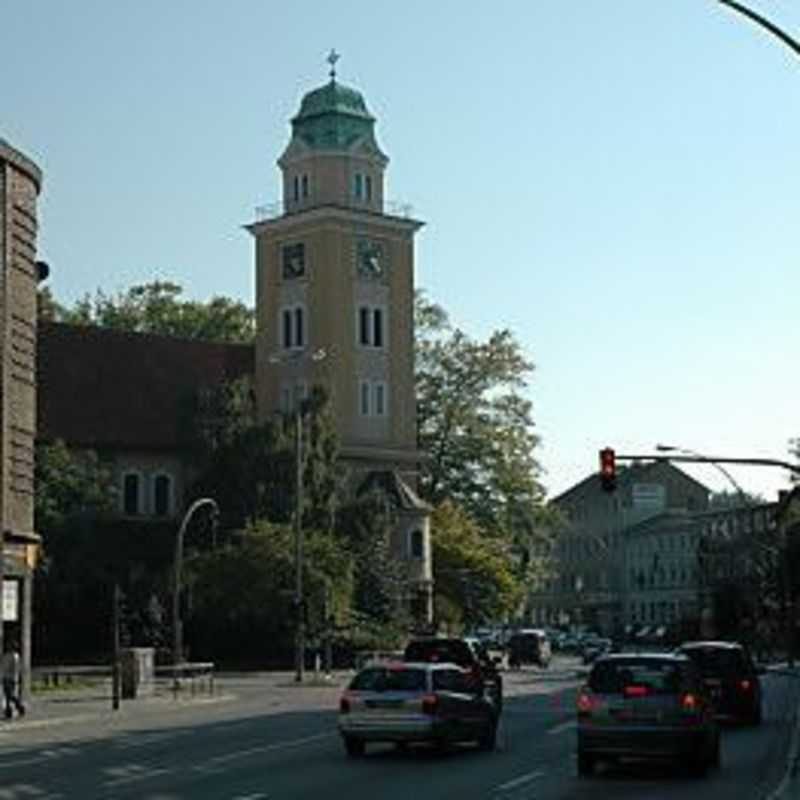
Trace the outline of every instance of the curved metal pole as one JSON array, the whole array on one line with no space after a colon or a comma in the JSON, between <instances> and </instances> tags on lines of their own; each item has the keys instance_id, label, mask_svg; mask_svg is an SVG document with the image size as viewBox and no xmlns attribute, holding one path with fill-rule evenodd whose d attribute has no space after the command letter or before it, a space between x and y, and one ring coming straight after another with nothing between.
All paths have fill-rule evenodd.
<instances>
[{"instance_id":1,"label":"curved metal pole","mask_svg":"<svg viewBox=\"0 0 800 800\"><path fill-rule=\"evenodd\" d=\"M740 3L735 0L718 0L718 2L740 13L768 31L791 49L796 55L800 56L800 43L768 19Z\"/></svg>"},{"instance_id":2,"label":"curved metal pole","mask_svg":"<svg viewBox=\"0 0 800 800\"><path fill-rule=\"evenodd\" d=\"M211 505L215 513L220 513L216 501L211 498L200 498L193 502L183 517L176 539L174 566L173 602L172 607L173 641L173 664L178 665L182 660L182 623L180 617L180 597L183 554L183 545L186 528L194 513L200 508L206 505Z\"/></svg>"}]
</instances>

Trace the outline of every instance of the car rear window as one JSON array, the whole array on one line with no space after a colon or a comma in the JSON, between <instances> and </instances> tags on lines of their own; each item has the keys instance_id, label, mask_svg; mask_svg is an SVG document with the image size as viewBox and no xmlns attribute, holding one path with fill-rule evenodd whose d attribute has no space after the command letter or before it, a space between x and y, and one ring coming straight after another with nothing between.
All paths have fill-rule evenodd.
<instances>
[{"instance_id":1,"label":"car rear window","mask_svg":"<svg viewBox=\"0 0 800 800\"><path fill-rule=\"evenodd\" d=\"M743 673L751 671L748 660L743 651L739 649L717 648L708 647L708 648L693 647L679 651L691 659L704 675L714 675L718 676Z\"/></svg>"},{"instance_id":2,"label":"car rear window","mask_svg":"<svg viewBox=\"0 0 800 800\"><path fill-rule=\"evenodd\" d=\"M405 657L407 661L453 663L463 666L471 665L475 660L471 650L465 642L449 640L438 640L436 641L418 641L409 643L405 651Z\"/></svg>"},{"instance_id":3,"label":"car rear window","mask_svg":"<svg viewBox=\"0 0 800 800\"><path fill-rule=\"evenodd\" d=\"M646 660L604 661L596 664L591 673L588 681L591 691L601 694L621 694L631 687L639 687L649 694L673 694L681 690L683 679L682 667L673 661L661 661L654 659Z\"/></svg>"},{"instance_id":4,"label":"car rear window","mask_svg":"<svg viewBox=\"0 0 800 800\"><path fill-rule=\"evenodd\" d=\"M356 691L427 691L426 672L422 669L374 667L365 669L355 676L350 684L350 689Z\"/></svg>"}]
</instances>

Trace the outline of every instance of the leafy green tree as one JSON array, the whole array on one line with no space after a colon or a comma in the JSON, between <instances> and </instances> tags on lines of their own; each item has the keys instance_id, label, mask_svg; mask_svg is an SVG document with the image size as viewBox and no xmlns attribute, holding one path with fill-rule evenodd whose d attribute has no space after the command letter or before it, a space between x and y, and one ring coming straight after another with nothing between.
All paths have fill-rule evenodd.
<instances>
[{"instance_id":1,"label":"leafy green tree","mask_svg":"<svg viewBox=\"0 0 800 800\"><path fill-rule=\"evenodd\" d=\"M420 292L415 302L416 356L419 444L429 457L421 482L422 495L435 506L448 498L465 510L487 534L509 538L542 502L544 493L539 481L540 468L533 454L539 440L534 431L531 403L521 395L528 385L534 366L523 354L520 345L509 330L494 331L486 341L476 341L460 330L451 326L445 311Z\"/></svg>"},{"instance_id":2,"label":"leafy green tree","mask_svg":"<svg viewBox=\"0 0 800 800\"><path fill-rule=\"evenodd\" d=\"M194 657L263 666L290 663L296 616L293 600L295 585L295 537L292 527L259 520L249 525L224 547L214 552L207 552L187 560L186 571L192 601L187 623L187 639ZM303 577L306 621L311 641L326 630L328 615L339 623L346 618L352 590L353 561L351 556L336 538L310 529L304 536L304 573Z\"/></svg>"},{"instance_id":3,"label":"leafy green tree","mask_svg":"<svg viewBox=\"0 0 800 800\"><path fill-rule=\"evenodd\" d=\"M303 466L303 526L332 531L345 474L337 464L338 440L328 398L322 389L316 386L299 412L278 415L260 425L255 422L254 402L247 380L221 386L198 413L196 423L201 460L204 464L201 475L192 489L192 496L213 496L222 510L226 529L233 529L262 518L278 523L289 523L295 513L297 499L297 427L301 428L301 455Z\"/></svg>"},{"instance_id":4,"label":"leafy green tree","mask_svg":"<svg viewBox=\"0 0 800 800\"><path fill-rule=\"evenodd\" d=\"M445 501L435 508L431 522L432 528L433 562L437 611L444 611L451 622L456 622L456 615L467 627L504 618L518 610L523 596L523 586L514 574L507 546L502 541L484 536L474 520L464 511L450 501Z\"/></svg>"},{"instance_id":5,"label":"leafy green tree","mask_svg":"<svg viewBox=\"0 0 800 800\"><path fill-rule=\"evenodd\" d=\"M40 310L57 321L78 325L92 325L134 332L149 333L188 339L250 343L254 341L255 329L255 311L240 302L218 295L205 302L182 299L183 289L180 285L166 281L154 281L149 283L135 286L115 295L108 295L98 289L93 297L87 294L71 308L60 307L47 296L40 294Z\"/></svg>"},{"instance_id":6,"label":"leafy green tree","mask_svg":"<svg viewBox=\"0 0 800 800\"><path fill-rule=\"evenodd\" d=\"M352 554L354 567L353 576L354 580L350 622L354 637L364 647L394 647L411 627L411 618L399 602L400 591L405 579L404 566L392 552L391 535L397 523L396 511L384 495L377 492L368 492L342 508L337 516L336 531L348 551Z\"/></svg>"}]
</instances>

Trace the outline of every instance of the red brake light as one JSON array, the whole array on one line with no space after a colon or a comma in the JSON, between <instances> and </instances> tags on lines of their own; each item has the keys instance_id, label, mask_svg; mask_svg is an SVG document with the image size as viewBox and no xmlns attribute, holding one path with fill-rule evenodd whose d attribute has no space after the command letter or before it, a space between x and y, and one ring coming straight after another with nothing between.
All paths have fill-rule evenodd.
<instances>
[{"instance_id":1,"label":"red brake light","mask_svg":"<svg viewBox=\"0 0 800 800\"><path fill-rule=\"evenodd\" d=\"M686 692L681 697L681 705L683 710L689 712L695 712L699 710L699 700L697 696L690 692Z\"/></svg>"},{"instance_id":2,"label":"red brake light","mask_svg":"<svg viewBox=\"0 0 800 800\"><path fill-rule=\"evenodd\" d=\"M624 686L623 693L625 697L642 697L648 695L648 690L647 686L637 685Z\"/></svg>"},{"instance_id":3,"label":"red brake light","mask_svg":"<svg viewBox=\"0 0 800 800\"><path fill-rule=\"evenodd\" d=\"M586 690L581 690L577 697L576 704L579 714L591 714L594 708L594 700L590 692Z\"/></svg>"},{"instance_id":4,"label":"red brake light","mask_svg":"<svg viewBox=\"0 0 800 800\"><path fill-rule=\"evenodd\" d=\"M747 679L744 679L739 682L739 688L743 691L749 691L752 689L752 685L751 681Z\"/></svg>"},{"instance_id":5,"label":"red brake light","mask_svg":"<svg viewBox=\"0 0 800 800\"><path fill-rule=\"evenodd\" d=\"M423 696L422 701L422 713L430 715L434 715L436 713L438 702L438 697L434 694L428 694Z\"/></svg>"}]
</instances>

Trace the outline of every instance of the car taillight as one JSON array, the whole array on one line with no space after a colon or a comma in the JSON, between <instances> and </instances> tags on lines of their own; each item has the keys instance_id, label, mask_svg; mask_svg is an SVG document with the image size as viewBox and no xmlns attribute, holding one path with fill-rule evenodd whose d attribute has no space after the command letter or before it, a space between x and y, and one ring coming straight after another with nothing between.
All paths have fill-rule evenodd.
<instances>
[{"instance_id":1,"label":"car taillight","mask_svg":"<svg viewBox=\"0 0 800 800\"><path fill-rule=\"evenodd\" d=\"M691 692L685 692L680 697L681 711L694 722L701 717L702 703L700 697Z\"/></svg>"},{"instance_id":2,"label":"car taillight","mask_svg":"<svg viewBox=\"0 0 800 800\"><path fill-rule=\"evenodd\" d=\"M346 695L343 695L340 700L339 709L340 713L346 714L350 712L351 708L350 698Z\"/></svg>"},{"instance_id":3,"label":"car taillight","mask_svg":"<svg viewBox=\"0 0 800 800\"><path fill-rule=\"evenodd\" d=\"M423 695L422 702L422 713L430 715L434 715L436 712L438 704L438 697L434 694Z\"/></svg>"},{"instance_id":4,"label":"car taillight","mask_svg":"<svg viewBox=\"0 0 800 800\"><path fill-rule=\"evenodd\" d=\"M627 698L636 697L642 697L648 695L648 689L646 686L638 685L629 685L624 687L623 691L623 695Z\"/></svg>"},{"instance_id":5,"label":"car taillight","mask_svg":"<svg viewBox=\"0 0 800 800\"><path fill-rule=\"evenodd\" d=\"M749 691L754 687L751 681L747 679L744 679L739 682L739 689L746 692Z\"/></svg>"},{"instance_id":6,"label":"car taillight","mask_svg":"<svg viewBox=\"0 0 800 800\"><path fill-rule=\"evenodd\" d=\"M590 715L594 709L595 703L592 694L586 690L581 690L577 697L576 704L579 715Z\"/></svg>"}]
</instances>

